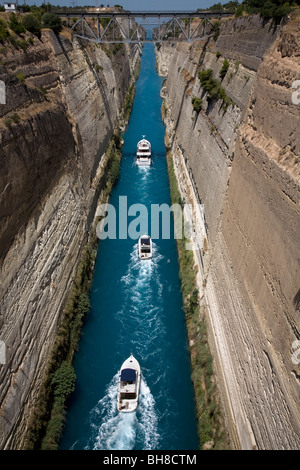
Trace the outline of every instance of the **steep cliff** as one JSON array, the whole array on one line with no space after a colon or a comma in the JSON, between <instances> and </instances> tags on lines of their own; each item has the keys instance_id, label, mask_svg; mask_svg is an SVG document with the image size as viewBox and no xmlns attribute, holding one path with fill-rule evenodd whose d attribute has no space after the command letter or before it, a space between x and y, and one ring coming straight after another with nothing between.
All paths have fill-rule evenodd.
<instances>
[{"instance_id":1,"label":"steep cliff","mask_svg":"<svg viewBox=\"0 0 300 470\"><path fill-rule=\"evenodd\" d=\"M167 128L167 141L170 145L183 199L194 203L195 261L199 268L199 287L202 304L207 306L211 348L215 359L215 369L233 445L238 448L297 449L300 443L299 374L299 361L292 360L293 344L299 337L299 314L300 250L299 169L300 139L299 134L300 108L292 99L292 83L300 77L299 43L300 39L299 19L296 12L287 24L276 27L270 22L264 22L257 16L222 21L220 34L215 42L212 37L190 45L185 44L162 46L158 53L158 70L167 77L162 93L165 98L165 120ZM211 69L214 91L199 72ZM228 61L226 75L219 77L224 61ZM195 107L193 98L197 98L200 109Z\"/></svg>"},{"instance_id":2,"label":"steep cliff","mask_svg":"<svg viewBox=\"0 0 300 470\"><path fill-rule=\"evenodd\" d=\"M93 221L100 189L96 184L102 164L102 157L121 118L124 100L133 76L139 52L126 46L110 52L98 45L80 42L65 30L58 37L51 31L44 30L40 40L33 36L26 50L8 45L2 49L1 78L6 84L6 104L0 105L1 146L0 151L0 215L1 219L0 240L1 277L0 296L0 339L5 345L5 364L0 364L0 448L18 448L23 439L30 410L36 398L47 358L54 340L57 324Z\"/></svg>"}]
</instances>

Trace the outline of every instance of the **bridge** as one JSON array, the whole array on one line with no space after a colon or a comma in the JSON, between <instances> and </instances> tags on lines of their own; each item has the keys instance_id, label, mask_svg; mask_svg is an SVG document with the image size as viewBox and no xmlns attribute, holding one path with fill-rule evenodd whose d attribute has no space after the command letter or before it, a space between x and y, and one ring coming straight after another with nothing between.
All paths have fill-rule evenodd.
<instances>
[{"instance_id":1,"label":"bridge","mask_svg":"<svg viewBox=\"0 0 300 470\"><path fill-rule=\"evenodd\" d=\"M213 24L213 20L232 16L232 13L222 12L198 11L112 11L101 11L101 9L94 8L86 11L58 12L57 15L67 23L65 24L74 31L74 35L81 38L98 43L121 43L138 44L146 42L161 42L167 40L191 42L212 34Z\"/></svg>"}]
</instances>

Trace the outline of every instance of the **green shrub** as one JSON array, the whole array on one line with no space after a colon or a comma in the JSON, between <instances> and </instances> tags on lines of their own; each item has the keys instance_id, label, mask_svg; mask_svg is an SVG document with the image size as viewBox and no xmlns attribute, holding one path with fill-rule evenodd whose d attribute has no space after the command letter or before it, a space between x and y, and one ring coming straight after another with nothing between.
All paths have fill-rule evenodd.
<instances>
[{"instance_id":1,"label":"green shrub","mask_svg":"<svg viewBox=\"0 0 300 470\"><path fill-rule=\"evenodd\" d=\"M287 15L292 11L292 6L295 5L294 0L290 0L286 1L282 0L269 0L265 1L261 0L248 0L241 3L244 7L246 12L250 14L260 14L263 18L267 20L274 19L277 24L279 24L282 18ZM299 5L299 1L295 2Z\"/></svg>"},{"instance_id":2,"label":"green shrub","mask_svg":"<svg viewBox=\"0 0 300 470\"><path fill-rule=\"evenodd\" d=\"M221 78L222 80L225 77L227 72L230 65L229 61L226 59L224 59L223 64L220 70L219 75Z\"/></svg>"},{"instance_id":3,"label":"green shrub","mask_svg":"<svg viewBox=\"0 0 300 470\"><path fill-rule=\"evenodd\" d=\"M79 297L78 299L77 306L77 314L81 315L85 315L89 310L90 308L90 303L89 296L87 292L83 292Z\"/></svg>"},{"instance_id":4,"label":"green shrub","mask_svg":"<svg viewBox=\"0 0 300 470\"><path fill-rule=\"evenodd\" d=\"M200 80L201 85L204 89L208 93L207 98L208 101L215 101L219 99L223 99L223 110L226 111L229 105L233 103L227 94L225 90L221 85L220 81L212 77L212 69L204 70L199 71L198 76Z\"/></svg>"},{"instance_id":5,"label":"green shrub","mask_svg":"<svg viewBox=\"0 0 300 470\"><path fill-rule=\"evenodd\" d=\"M11 129L12 123L12 119L10 118L6 118L4 121L5 126L10 129Z\"/></svg>"},{"instance_id":6,"label":"green shrub","mask_svg":"<svg viewBox=\"0 0 300 470\"><path fill-rule=\"evenodd\" d=\"M238 6L238 7L235 12L235 18L241 17L243 14L244 10L244 6L242 5Z\"/></svg>"},{"instance_id":7,"label":"green shrub","mask_svg":"<svg viewBox=\"0 0 300 470\"><path fill-rule=\"evenodd\" d=\"M68 361L63 361L61 365L54 374L52 379L51 384L53 388L54 397L59 401L64 403L69 397L74 390L75 386L75 380L76 376L72 365Z\"/></svg>"},{"instance_id":8,"label":"green shrub","mask_svg":"<svg viewBox=\"0 0 300 470\"><path fill-rule=\"evenodd\" d=\"M29 41L28 43L27 40L21 40L17 39L16 41L16 45L17 47L23 49L21 50L26 51L29 45Z\"/></svg>"},{"instance_id":9,"label":"green shrub","mask_svg":"<svg viewBox=\"0 0 300 470\"><path fill-rule=\"evenodd\" d=\"M195 260L192 251L186 249L186 244L187 240L183 237L182 239L177 239L177 245L180 273L181 288L183 296L184 312L185 312L188 335L190 342L190 354L192 366L192 378L194 386L195 400L198 422L198 431L201 447L205 442L214 441L213 449L225 449L229 448L229 439L225 429L224 420L221 407L218 405L219 401L218 391L213 373L213 361L208 342L207 329L205 318L201 313L203 306L199 305L199 295L196 278ZM167 161L170 186L171 198L173 204L177 203L180 199L180 194L174 168L172 157L169 150L167 153Z\"/></svg>"},{"instance_id":10,"label":"green shrub","mask_svg":"<svg viewBox=\"0 0 300 470\"><path fill-rule=\"evenodd\" d=\"M25 76L23 73L19 72L17 73L17 77L20 82L24 82L26 77Z\"/></svg>"},{"instance_id":11,"label":"green shrub","mask_svg":"<svg viewBox=\"0 0 300 470\"><path fill-rule=\"evenodd\" d=\"M17 34L19 35L20 34L25 33L26 30L22 23L20 22L19 21L15 13L12 13L10 17L9 28Z\"/></svg>"},{"instance_id":12,"label":"green shrub","mask_svg":"<svg viewBox=\"0 0 300 470\"><path fill-rule=\"evenodd\" d=\"M40 36L41 26L41 24L39 20L32 14L27 14L29 15L24 15L22 19L22 23L26 30L38 36Z\"/></svg>"},{"instance_id":13,"label":"green shrub","mask_svg":"<svg viewBox=\"0 0 300 470\"><path fill-rule=\"evenodd\" d=\"M11 120L12 119L15 124L16 122L16 124L20 122L21 118L19 114L17 113L15 113L11 116Z\"/></svg>"},{"instance_id":14,"label":"green shrub","mask_svg":"<svg viewBox=\"0 0 300 470\"><path fill-rule=\"evenodd\" d=\"M134 97L135 93L135 87L133 83L129 88L128 92L125 99L124 108L124 120L127 121L128 121L131 113L133 102Z\"/></svg>"},{"instance_id":15,"label":"green shrub","mask_svg":"<svg viewBox=\"0 0 300 470\"><path fill-rule=\"evenodd\" d=\"M201 98L195 97L193 98L192 99L193 110L197 112L195 113L199 113L202 108L203 100Z\"/></svg>"},{"instance_id":16,"label":"green shrub","mask_svg":"<svg viewBox=\"0 0 300 470\"><path fill-rule=\"evenodd\" d=\"M5 22L1 17L0 19L0 41L3 41L9 34L7 28L7 26Z\"/></svg>"},{"instance_id":17,"label":"green shrub","mask_svg":"<svg viewBox=\"0 0 300 470\"><path fill-rule=\"evenodd\" d=\"M38 89L43 96L46 96L48 92L48 90L46 88L42 87L38 88Z\"/></svg>"},{"instance_id":18,"label":"green shrub","mask_svg":"<svg viewBox=\"0 0 300 470\"><path fill-rule=\"evenodd\" d=\"M51 29L57 34L62 30L62 22L60 17L52 13L45 13L42 17L42 24L43 26Z\"/></svg>"},{"instance_id":19,"label":"green shrub","mask_svg":"<svg viewBox=\"0 0 300 470\"><path fill-rule=\"evenodd\" d=\"M117 150L113 149L112 152L113 152L112 157L112 163L109 172L109 180L113 186L116 182L119 176L120 167L121 159L121 153Z\"/></svg>"},{"instance_id":20,"label":"green shrub","mask_svg":"<svg viewBox=\"0 0 300 470\"><path fill-rule=\"evenodd\" d=\"M205 70L200 70L198 74L198 76L200 80L201 86L207 91L208 91L207 87L213 78L212 77L212 69L209 69Z\"/></svg>"},{"instance_id":21,"label":"green shrub","mask_svg":"<svg viewBox=\"0 0 300 470\"><path fill-rule=\"evenodd\" d=\"M213 38L215 42L218 38L220 33L220 22L218 21L217 20L214 24L212 29L213 33Z\"/></svg>"},{"instance_id":22,"label":"green shrub","mask_svg":"<svg viewBox=\"0 0 300 470\"><path fill-rule=\"evenodd\" d=\"M216 56L218 59L221 55L221 52L219 51L216 52Z\"/></svg>"}]
</instances>

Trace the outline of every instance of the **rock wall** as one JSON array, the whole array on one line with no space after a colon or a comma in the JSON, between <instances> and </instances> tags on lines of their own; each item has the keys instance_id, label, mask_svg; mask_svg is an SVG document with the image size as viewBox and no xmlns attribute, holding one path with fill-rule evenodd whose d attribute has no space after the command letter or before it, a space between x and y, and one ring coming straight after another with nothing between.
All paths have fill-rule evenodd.
<instances>
[{"instance_id":1,"label":"rock wall","mask_svg":"<svg viewBox=\"0 0 300 470\"><path fill-rule=\"evenodd\" d=\"M0 339L5 343L6 363L0 365L0 448L19 448L25 433L30 409L36 398L47 358L54 340L57 324L93 220L99 194L96 181L107 145L121 117L123 104L140 51L127 47L109 52L90 42L83 44L64 31L59 37L50 31L44 31L40 40L36 38L25 51L7 46L1 68L1 79L6 83L6 105L0 105L0 159L0 215L1 219L0 240L1 277L0 294Z\"/></svg>"},{"instance_id":2,"label":"rock wall","mask_svg":"<svg viewBox=\"0 0 300 470\"><path fill-rule=\"evenodd\" d=\"M270 22L265 24L258 16L222 21L220 34L217 41L211 39L199 41L191 46L181 44L164 46L157 52L159 72L168 76L162 91L165 101L165 120L167 128L167 141L171 145L178 179L184 200L194 202L195 260L199 268L199 287L202 303L207 306L211 348L215 358L215 368L234 449L297 449L300 443L299 374L299 361L292 360L294 341L299 340L300 230L299 182L300 178L300 139L299 135L300 107L292 102L292 83L300 77L299 45L300 37L299 19L295 13L287 24L276 27ZM198 70L213 69L213 76L217 79L224 59L229 60L230 66L221 84L234 104L224 110L222 100L209 102L198 78ZM192 109L192 97L203 98L202 110L198 113Z\"/></svg>"}]
</instances>

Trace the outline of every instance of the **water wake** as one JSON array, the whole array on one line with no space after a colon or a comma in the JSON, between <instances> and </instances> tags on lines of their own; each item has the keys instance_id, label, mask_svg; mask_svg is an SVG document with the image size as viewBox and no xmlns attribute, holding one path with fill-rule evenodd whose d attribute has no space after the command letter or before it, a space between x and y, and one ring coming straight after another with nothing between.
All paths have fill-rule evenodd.
<instances>
[{"instance_id":1,"label":"water wake","mask_svg":"<svg viewBox=\"0 0 300 470\"><path fill-rule=\"evenodd\" d=\"M155 402L150 390L142 376L141 382L139 404L136 412L128 413L119 413L117 409L117 392L118 374L116 374L110 383L107 388L106 394L97 404L90 414L90 423L93 430L93 434L92 443L87 447L96 450L113 450L154 449L158 446L159 435L157 431L157 416L155 410Z\"/></svg>"},{"instance_id":2,"label":"water wake","mask_svg":"<svg viewBox=\"0 0 300 470\"><path fill-rule=\"evenodd\" d=\"M162 297L163 285L159 273L159 264L163 257L158 253L157 246L153 242L153 258L150 260L139 260L137 243L134 247L126 274L120 279L124 287L124 299L122 307L117 313L117 317L121 324L120 333L121 342L128 345L128 338L130 338L131 346L142 360L145 360L148 355L153 353L156 349L156 343L164 332L165 328L163 324L163 302ZM134 331L128 331L128 325L135 325Z\"/></svg>"}]
</instances>

